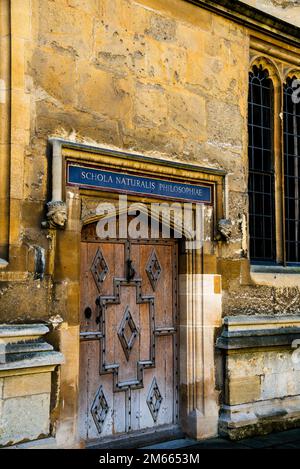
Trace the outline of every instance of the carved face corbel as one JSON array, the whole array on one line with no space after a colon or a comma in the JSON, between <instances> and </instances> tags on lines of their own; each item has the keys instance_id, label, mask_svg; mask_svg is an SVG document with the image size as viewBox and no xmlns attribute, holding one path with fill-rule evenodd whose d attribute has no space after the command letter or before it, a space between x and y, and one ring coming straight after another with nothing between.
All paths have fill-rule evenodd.
<instances>
[{"instance_id":1,"label":"carved face corbel","mask_svg":"<svg viewBox=\"0 0 300 469\"><path fill-rule=\"evenodd\" d=\"M232 230L233 224L231 220L229 219L220 219L218 222L217 226L217 230L218 232L216 238L217 241L224 241L229 242L230 239L232 234Z\"/></svg>"},{"instance_id":2,"label":"carved face corbel","mask_svg":"<svg viewBox=\"0 0 300 469\"><path fill-rule=\"evenodd\" d=\"M47 215L46 214L47 220L41 223L44 228L59 229L64 229L67 219L67 210L66 203L62 201L51 201L47 203L47 210L48 208Z\"/></svg>"}]
</instances>

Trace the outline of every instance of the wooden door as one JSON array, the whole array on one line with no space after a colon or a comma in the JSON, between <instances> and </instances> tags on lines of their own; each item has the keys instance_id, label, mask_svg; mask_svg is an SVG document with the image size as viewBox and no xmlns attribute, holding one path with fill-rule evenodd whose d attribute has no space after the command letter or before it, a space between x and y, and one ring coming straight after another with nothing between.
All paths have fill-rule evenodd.
<instances>
[{"instance_id":1,"label":"wooden door","mask_svg":"<svg viewBox=\"0 0 300 469\"><path fill-rule=\"evenodd\" d=\"M136 242L122 241L98 242L87 234L81 243L81 309L80 390L80 436L87 441L96 440L105 436L117 435L160 426L175 424L178 419L178 404L177 321L177 244L173 241L144 241Z\"/></svg>"}]
</instances>

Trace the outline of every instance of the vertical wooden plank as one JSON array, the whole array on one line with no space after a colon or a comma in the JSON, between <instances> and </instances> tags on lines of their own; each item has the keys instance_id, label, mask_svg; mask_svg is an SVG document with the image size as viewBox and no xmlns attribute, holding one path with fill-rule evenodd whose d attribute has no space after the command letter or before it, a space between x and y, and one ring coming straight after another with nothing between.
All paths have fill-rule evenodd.
<instances>
[{"instance_id":1,"label":"vertical wooden plank","mask_svg":"<svg viewBox=\"0 0 300 469\"><path fill-rule=\"evenodd\" d=\"M147 309L147 305L136 304L136 298L134 298L136 313L138 324L137 324L139 332L136 343L136 353L132 358L136 362L132 364L135 368L135 373L137 377L137 361L148 358L148 355L143 353L144 348L147 348L147 333L149 329L148 324L145 324L144 317ZM139 390L132 390L131 395L131 426L132 430L139 430L140 428L141 411L140 408L140 394ZM140 274L141 270L140 265L141 260L140 258L141 252L140 245L132 244L131 247L131 260L133 261L133 265L136 271L135 278L140 278ZM136 296L136 287L134 290L133 294Z\"/></svg>"},{"instance_id":2,"label":"vertical wooden plank","mask_svg":"<svg viewBox=\"0 0 300 469\"><path fill-rule=\"evenodd\" d=\"M87 385L87 374L88 370L87 355L87 344L81 341L80 348L80 365L79 386L80 390L79 397L79 423L78 421L80 438L87 440L88 436L87 410L88 406ZM81 286L86 285L87 281L86 275L87 259L87 243L81 243L81 277L80 314L80 331L87 331L83 312L86 306L87 298L84 290Z\"/></svg>"},{"instance_id":3,"label":"vertical wooden plank","mask_svg":"<svg viewBox=\"0 0 300 469\"><path fill-rule=\"evenodd\" d=\"M88 407L87 394L87 371L88 369L86 357L87 357L87 343L81 341L80 348L80 366L79 387L80 391L79 396L79 416L78 425L80 438L86 441L87 439L87 411Z\"/></svg>"},{"instance_id":4,"label":"vertical wooden plank","mask_svg":"<svg viewBox=\"0 0 300 469\"><path fill-rule=\"evenodd\" d=\"M81 308L82 326L82 331L95 331L99 329L96 322L97 311L95 302L98 295L99 294L91 270L92 264L96 253L96 249L94 245L90 243L86 243L86 252L82 260L84 263L84 273L82 278L83 282L81 286L81 295L83 299ZM84 312L86 307L90 308L92 313L90 319L86 318Z\"/></svg>"},{"instance_id":5,"label":"vertical wooden plank","mask_svg":"<svg viewBox=\"0 0 300 469\"><path fill-rule=\"evenodd\" d=\"M123 296L123 288L121 288L120 305L109 305L107 309L107 332L109 339L107 343L109 347L113 350L113 359L112 363L120 364L119 373L119 380L120 378L120 373L123 366L120 361L121 357L124 361L124 354L118 336L118 330L123 317L124 309L124 299L126 303L126 296ZM126 397L124 392L113 392L114 412L114 434L123 433L126 431L126 423L125 419L126 405ZM125 273L124 269L125 261L125 244L114 244L114 267L113 276L118 278L123 278ZM113 280L112 276L111 283Z\"/></svg>"},{"instance_id":6,"label":"vertical wooden plank","mask_svg":"<svg viewBox=\"0 0 300 469\"><path fill-rule=\"evenodd\" d=\"M154 248L161 266L161 274L158 280L155 291L156 307L156 327L162 327L173 326L173 293L172 289L173 285L172 276L172 261L171 256L172 250L172 246L168 245L158 245Z\"/></svg>"},{"instance_id":7,"label":"vertical wooden plank","mask_svg":"<svg viewBox=\"0 0 300 469\"><path fill-rule=\"evenodd\" d=\"M173 322L176 329L176 333L173 338L173 342L174 350L173 354L174 374L174 415L174 423L177 423L179 420L179 349L180 345L179 338L180 340L179 327L180 322L179 319L179 290L178 282L179 266L178 264L179 260L179 250L178 243L174 243L173 248L172 256L173 262L172 282L173 300Z\"/></svg>"},{"instance_id":8,"label":"vertical wooden plank","mask_svg":"<svg viewBox=\"0 0 300 469\"><path fill-rule=\"evenodd\" d=\"M88 436L88 440L96 440L102 437L111 435L113 426L113 401L112 394L111 375L99 375L99 341L88 341L88 351L87 355L88 359L87 388L87 396L88 403L87 414ZM99 433L94 421L91 411L92 405L100 385L102 386L103 392L109 407L109 411L104 422L101 433Z\"/></svg>"},{"instance_id":9,"label":"vertical wooden plank","mask_svg":"<svg viewBox=\"0 0 300 469\"><path fill-rule=\"evenodd\" d=\"M85 308L88 306L89 298L86 289L81 287L80 298L80 326L81 332L87 331L88 327L87 323L85 319L84 312ZM81 265L80 286L87 285L88 281L87 264L88 266L87 259L87 255L88 243L81 243Z\"/></svg>"}]
</instances>

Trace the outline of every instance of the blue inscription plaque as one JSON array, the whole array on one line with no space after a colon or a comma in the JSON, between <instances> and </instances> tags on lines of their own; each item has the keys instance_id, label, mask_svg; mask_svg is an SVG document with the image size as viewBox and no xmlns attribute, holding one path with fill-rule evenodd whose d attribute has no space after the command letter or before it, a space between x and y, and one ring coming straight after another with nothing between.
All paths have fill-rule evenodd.
<instances>
[{"instance_id":1,"label":"blue inscription plaque","mask_svg":"<svg viewBox=\"0 0 300 469\"><path fill-rule=\"evenodd\" d=\"M105 170L86 166L81 166L70 163L67 167L67 184L87 188L126 193L130 193L144 195L160 198L166 198L194 202L211 203L212 199L212 190L211 186L199 185L169 181L165 180Z\"/></svg>"}]
</instances>

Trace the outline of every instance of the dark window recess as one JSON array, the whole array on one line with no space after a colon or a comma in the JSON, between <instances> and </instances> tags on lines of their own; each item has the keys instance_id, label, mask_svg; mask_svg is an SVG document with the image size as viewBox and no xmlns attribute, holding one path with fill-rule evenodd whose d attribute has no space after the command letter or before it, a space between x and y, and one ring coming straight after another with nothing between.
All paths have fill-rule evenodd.
<instances>
[{"instance_id":1,"label":"dark window recess","mask_svg":"<svg viewBox=\"0 0 300 469\"><path fill-rule=\"evenodd\" d=\"M248 103L249 109L248 119L249 145L248 151L249 155L249 218L250 240L250 257L252 261L275 262L276 258L275 227L275 220L274 173L273 142L273 110L274 92L272 80L269 77L268 71L255 66L249 77L249 99Z\"/></svg>"},{"instance_id":2,"label":"dark window recess","mask_svg":"<svg viewBox=\"0 0 300 469\"><path fill-rule=\"evenodd\" d=\"M300 263L300 244L299 221L300 172L299 160L300 140L300 104L293 102L292 96L295 91L292 85L294 79L290 78L284 86L284 166L285 188L285 231L286 253L286 261L290 263Z\"/></svg>"}]
</instances>

